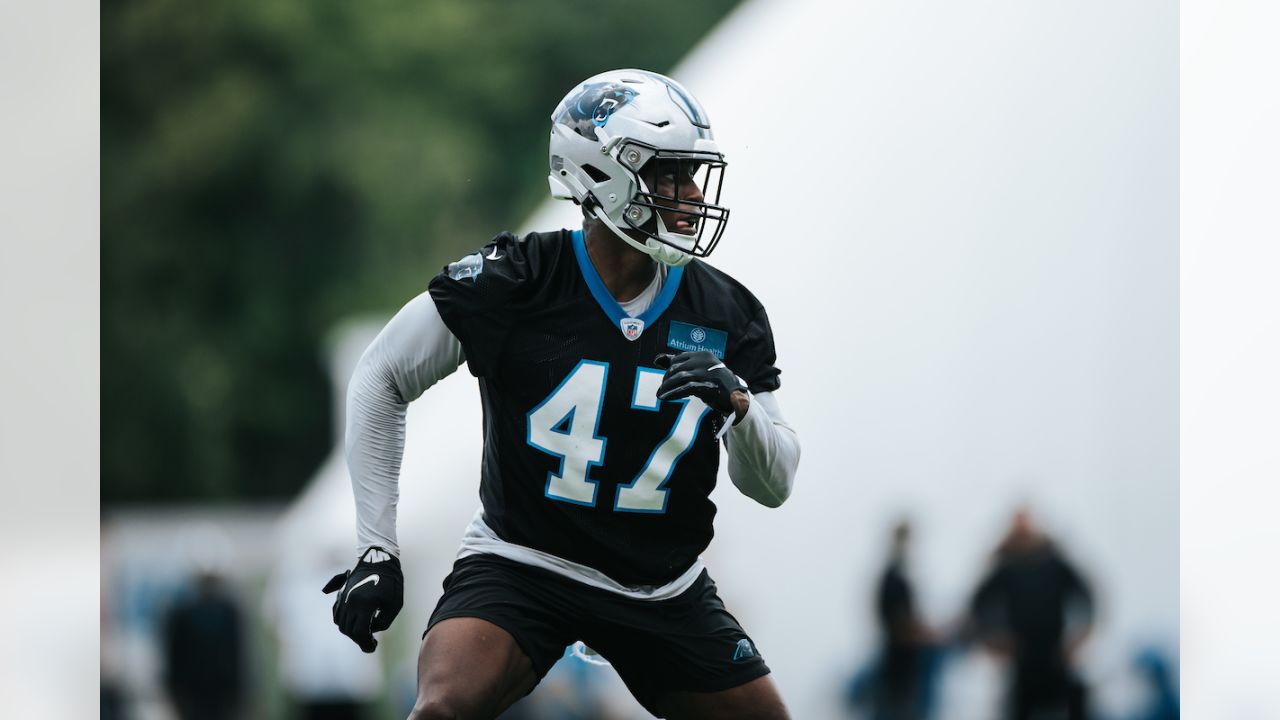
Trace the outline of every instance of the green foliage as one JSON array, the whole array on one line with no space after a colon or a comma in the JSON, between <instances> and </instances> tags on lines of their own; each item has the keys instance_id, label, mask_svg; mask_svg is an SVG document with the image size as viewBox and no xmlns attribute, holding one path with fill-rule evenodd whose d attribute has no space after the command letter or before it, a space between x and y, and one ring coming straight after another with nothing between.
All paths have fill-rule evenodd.
<instances>
[{"instance_id":1,"label":"green foliage","mask_svg":"<svg viewBox=\"0 0 1280 720\"><path fill-rule=\"evenodd\" d=\"M226 0L195 4L161 0L107 1L102 8L102 502L284 498L296 493L331 447L330 384L322 363L322 337L345 316L372 311L388 313L421 290L441 265L517 224L545 197L546 134L552 107L573 84L596 72L625 65L667 71L737 0L588 3L577 0L382 2Z\"/></svg>"}]
</instances>

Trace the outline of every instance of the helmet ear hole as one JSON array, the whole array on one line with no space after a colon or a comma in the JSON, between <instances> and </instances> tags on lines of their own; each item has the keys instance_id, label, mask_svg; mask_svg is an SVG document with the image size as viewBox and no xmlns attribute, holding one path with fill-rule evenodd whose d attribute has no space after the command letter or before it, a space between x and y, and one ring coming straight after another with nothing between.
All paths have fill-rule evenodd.
<instances>
[{"instance_id":1,"label":"helmet ear hole","mask_svg":"<svg viewBox=\"0 0 1280 720\"><path fill-rule=\"evenodd\" d=\"M584 164L582 168L595 182L599 183L608 182L611 178L608 174L591 164Z\"/></svg>"}]
</instances>

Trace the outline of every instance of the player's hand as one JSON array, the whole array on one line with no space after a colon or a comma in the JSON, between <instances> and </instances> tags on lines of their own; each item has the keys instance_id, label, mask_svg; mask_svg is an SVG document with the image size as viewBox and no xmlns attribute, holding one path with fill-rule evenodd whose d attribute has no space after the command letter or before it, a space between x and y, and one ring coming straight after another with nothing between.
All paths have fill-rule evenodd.
<instances>
[{"instance_id":1,"label":"player's hand","mask_svg":"<svg viewBox=\"0 0 1280 720\"><path fill-rule=\"evenodd\" d=\"M729 369L710 351L681 352L676 355L665 354L655 357L655 364L666 372L657 392L657 398L664 401L680 399L692 396L699 398L715 411L727 416L736 414L732 394L739 391L746 393L747 389Z\"/></svg>"},{"instance_id":2,"label":"player's hand","mask_svg":"<svg viewBox=\"0 0 1280 720\"><path fill-rule=\"evenodd\" d=\"M322 589L325 594L338 592L333 605L333 620L343 634L349 637L366 653L373 653L378 643L372 633L387 630L403 606L403 577L399 560L381 548L371 546L358 561L354 569L334 576Z\"/></svg>"}]
</instances>

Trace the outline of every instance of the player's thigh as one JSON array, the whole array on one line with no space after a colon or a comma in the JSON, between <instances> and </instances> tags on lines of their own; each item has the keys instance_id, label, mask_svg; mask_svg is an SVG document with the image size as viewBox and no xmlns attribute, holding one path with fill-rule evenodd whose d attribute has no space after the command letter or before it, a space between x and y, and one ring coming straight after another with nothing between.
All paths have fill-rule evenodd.
<instances>
[{"instance_id":1,"label":"player's thigh","mask_svg":"<svg viewBox=\"0 0 1280 720\"><path fill-rule=\"evenodd\" d=\"M698 692L678 691L662 694L657 703L661 715L669 720L788 720L789 716L779 693L770 676L762 676L737 687L715 692Z\"/></svg>"},{"instance_id":2,"label":"player's thigh","mask_svg":"<svg viewBox=\"0 0 1280 720\"><path fill-rule=\"evenodd\" d=\"M781 706L772 682L755 683L769 675L769 668L744 629L719 598L714 582L705 571L690 588L674 598L656 601L642 601L613 597L594 597L582 640L609 660L634 697L653 714L674 717L698 717L701 711L729 701L742 717L783 717L775 712L762 714L740 714Z\"/></svg>"},{"instance_id":3,"label":"player's thigh","mask_svg":"<svg viewBox=\"0 0 1280 720\"><path fill-rule=\"evenodd\" d=\"M423 639L419 657L417 700L410 720L434 720L438 718L479 719L493 718L532 689L538 681L533 664L510 633L489 621L472 617L453 617L437 622Z\"/></svg>"},{"instance_id":4,"label":"player's thigh","mask_svg":"<svg viewBox=\"0 0 1280 720\"><path fill-rule=\"evenodd\" d=\"M419 659L419 693L413 720L439 717L456 718L491 718L532 689L558 659L572 639L566 618L572 617L571 608L544 573L501 558L479 555L459 559L443 584L444 592L431 616Z\"/></svg>"}]
</instances>

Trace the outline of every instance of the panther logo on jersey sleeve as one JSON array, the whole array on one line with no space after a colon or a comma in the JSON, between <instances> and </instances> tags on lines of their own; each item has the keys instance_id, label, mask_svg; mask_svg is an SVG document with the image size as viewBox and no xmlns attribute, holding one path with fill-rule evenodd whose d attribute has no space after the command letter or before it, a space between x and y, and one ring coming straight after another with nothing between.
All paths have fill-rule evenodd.
<instances>
[{"instance_id":1,"label":"panther logo on jersey sleeve","mask_svg":"<svg viewBox=\"0 0 1280 720\"><path fill-rule=\"evenodd\" d=\"M469 255L447 266L446 271L449 277L455 281L459 281L467 279L473 280L483 272L483 261L480 253L477 252Z\"/></svg>"}]
</instances>

